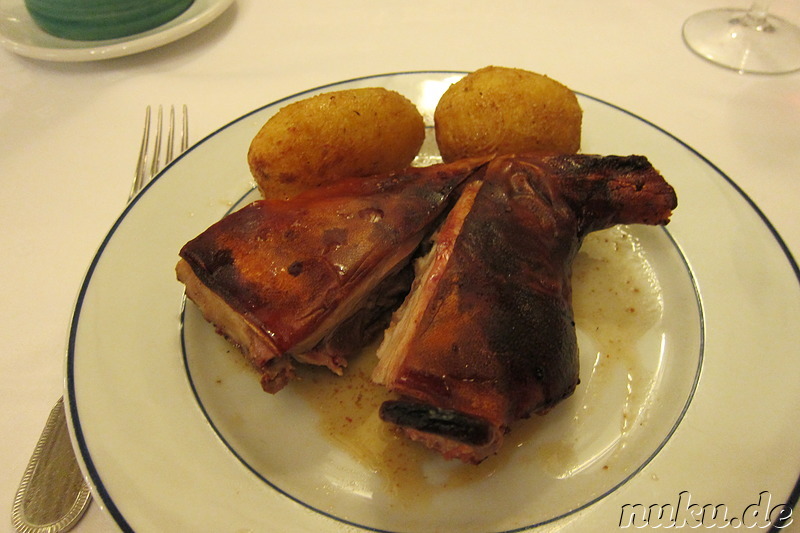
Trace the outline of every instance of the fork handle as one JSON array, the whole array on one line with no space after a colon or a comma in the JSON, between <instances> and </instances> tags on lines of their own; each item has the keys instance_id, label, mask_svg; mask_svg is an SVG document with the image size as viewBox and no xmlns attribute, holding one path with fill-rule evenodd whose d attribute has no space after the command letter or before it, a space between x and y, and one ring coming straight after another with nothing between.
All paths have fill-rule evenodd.
<instances>
[{"instance_id":1,"label":"fork handle","mask_svg":"<svg viewBox=\"0 0 800 533\"><path fill-rule=\"evenodd\" d=\"M59 399L50 414L24 474L16 495L12 511L12 522L19 533L55 533L67 531L81 518L91 499L91 492L78 466L68 433L63 397Z\"/></svg>"}]
</instances>

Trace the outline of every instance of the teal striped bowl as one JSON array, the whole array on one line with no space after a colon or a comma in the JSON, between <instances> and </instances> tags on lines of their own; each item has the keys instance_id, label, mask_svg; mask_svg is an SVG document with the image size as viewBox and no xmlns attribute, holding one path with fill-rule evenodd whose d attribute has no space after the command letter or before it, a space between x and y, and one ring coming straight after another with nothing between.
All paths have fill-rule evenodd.
<instances>
[{"instance_id":1,"label":"teal striped bowl","mask_svg":"<svg viewBox=\"0 0 800 533\"><path fill-rule=\"evenodd\" d=\"M192 4L193 0L25 0L25 4L34 22L47 33L63 38L74 40L105 40L129 36L149 30L170 21L182 13Z\"/></svg>"}]
</instances>

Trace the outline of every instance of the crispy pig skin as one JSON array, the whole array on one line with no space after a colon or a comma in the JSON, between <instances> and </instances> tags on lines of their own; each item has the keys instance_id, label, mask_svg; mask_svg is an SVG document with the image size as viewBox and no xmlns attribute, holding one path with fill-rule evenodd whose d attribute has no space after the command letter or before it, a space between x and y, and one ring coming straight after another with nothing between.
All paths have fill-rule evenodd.
<instances>
[{"instance_id":1,"label":"crispy pig skin","mask_svg":"<svg viewBox=\"0 0 800 533\"><path fill-rule=\"evenodd\" d=\"M408 436L449 457L476 464L497 451L512 422L549 409L573 393L579 378L578 352L571 302L571 264L585 234L620 223L666 224L677 203L674 191L643 157L563 155L559 156L501 156L493 160L482 177L471 181L435 236L432 251L416 263L416 279L408 297L396 313L378 351L379 362L372 379L394 391L399 399L384 402L380 417L401 427Z\"/></svg>"},{"instance_id":2,"label":"crispy pig skin","mask_svg":"<svg viewBox=\"0 0 800 533\"><path fill-rule=\"evenodd\" d=\"M340 180L323 188L311 190L288 201L258 200L223 218L182 248L176 275L186 286L187 296L197 304L207 320L214 323L218 331L236 345L262 374L262 388L273 393L281 389L293 375L292 359L327 366L338 374L346 364L342 342L355 337L362 330L381 330L371 326L387 303L383 293L394 294L398 304L411 282L403 270L421 241L428 237L456 191L468 177L486 164L487 159L475 159L366 178ZM405 291L396 287L406 279Z\"/></svg>"}]
</instances>

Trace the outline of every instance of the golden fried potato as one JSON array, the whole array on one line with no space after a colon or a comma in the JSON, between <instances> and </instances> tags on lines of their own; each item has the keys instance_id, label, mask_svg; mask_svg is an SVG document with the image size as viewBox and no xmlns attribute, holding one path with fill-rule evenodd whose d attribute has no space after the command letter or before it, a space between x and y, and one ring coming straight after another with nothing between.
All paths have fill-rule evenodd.
<instances>
[{"instance_id":1,"label":"golden fried potato","mask_svg":"<svg viewBox=\"0 0 800 533\"><path fill-rule=\"evenodd\" d=\"M402 169L409 165L419 151L425 135L423 119L415 105L399 93L381 88L364 88L324 93L287 105L267 121L251 142L247 161L263 197L287 199L307 189L319 186L337 178L366 176Z\"/></svg>"},{"instance_id":2,"label":"golden fried potato","mask_svg":"<svg viewBox=\"0 0 800 533\"><path fill-rule=\"evenodd\" d=\"M546 151L560 153L575 153L580 149L582 113L575 94L568 87L543 75L519 69L489 66L469 74L448 88L439 101L434 113L436 140L444 161L448 162L467 157L496 154Z\"/></svg>"}]
</instances>

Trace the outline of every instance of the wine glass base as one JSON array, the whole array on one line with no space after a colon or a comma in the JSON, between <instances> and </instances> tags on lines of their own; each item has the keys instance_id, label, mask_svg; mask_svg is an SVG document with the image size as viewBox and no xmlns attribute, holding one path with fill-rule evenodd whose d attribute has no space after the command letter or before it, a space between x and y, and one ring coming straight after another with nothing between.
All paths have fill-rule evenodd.
<instances>
[{"instance_id":1,"label":"wine glass base","mask_svg":"<svg viewBox=\"0 0 800 533\"><path fill-rule=\"evenodd\" d=\"M687 46L694 52L708 61L744 73L773 74L782 74L800 70L800 28L779 17L768 15L765 24L753 24L747 22L747 11L736 9L715 9L697 13L686 20L683 27L683 38Z\"/></svg>"}]
</instances>

